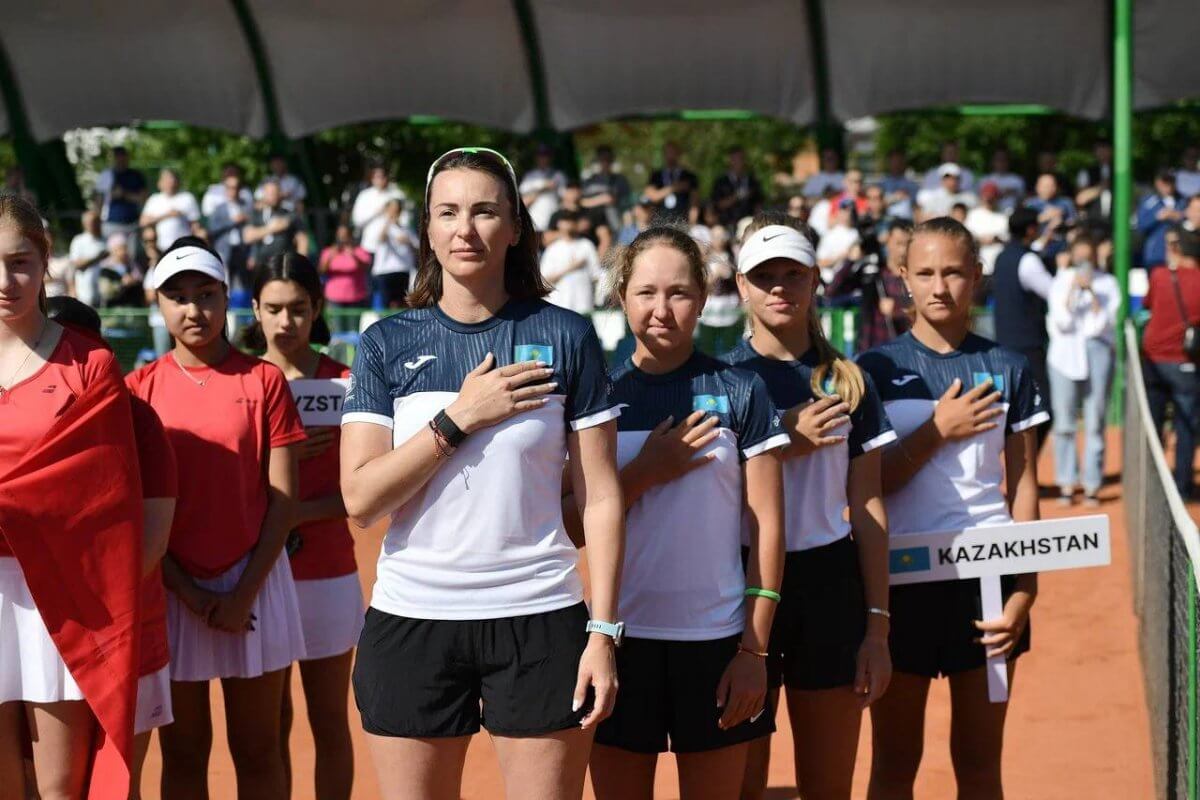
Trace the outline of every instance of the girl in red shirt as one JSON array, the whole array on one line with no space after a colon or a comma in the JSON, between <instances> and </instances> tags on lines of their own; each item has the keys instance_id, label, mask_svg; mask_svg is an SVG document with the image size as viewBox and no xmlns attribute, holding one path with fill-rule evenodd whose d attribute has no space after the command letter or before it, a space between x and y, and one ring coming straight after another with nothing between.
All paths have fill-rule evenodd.
<instances>
[{"instance_id":1,"label":"girl in red shirt","mask_svg":"<svg viewBox=\"0 0 1200 800\"><path fill-rule=\"evenodd\" d=\"M149 745L151 730L173 722L170 692L169 656L166 617L166 600L160 563L166 552L178 491L177 467L173 449L160 420L152 408L140 398L131 397L132 420L141 480L144 533L142 552L141 625L137 694L134 723L134 742L130 800L140 799L140 777ZM75 298L60 295L47 300L47 315L61 325L90 335L102 343L101 319L95 310Z\"/></svg>"},{"instance_id":2,"label":"girl in red shirt","mask_svg":"<svg viewBox=\"0 0 1200 800\"><path fill-rule=\"evenodd\" d=\"M299 665L316 751L316 796L323 799L349 798L353 780L353 754L347 712L347 700L354 648L363 624L363 599L354 554L354 546L338 482L340 427L326 425L307 428L308 440L300 447L299 500L288 547L298 597L307 655ZM349 378L350 368L313 350L311 345L328 343L330 333L321 315L323 307L322 289L318 272L304 255L293 253L275 255L257 270L253 291L253 307L257 323L246 330L243 346L255 351L266 350L264 358L281 369L289 380ZM284 696L283 741L287 742L293 718L288 680ZM294 385L293 390L299 399L301 389ZM301 416L310 403L301 403Z\"/></svg>"},{"instance_id":3,"label":"girl in red shirt","mask_svg":"<svg viewBox=\"0 0 1200 800\"><path fill-rule=\"evenodd\" d=\"M225 700L228 736L241 796L274 799L288 794L279 725L286 667L305 653L294 584L283 546L291 527L297 483L297 457L292 446L306 437L283 374L272 365L236 350L223 334L228 298L227 276L219 257L197 238L184 237L165 252L152 274L160 310L176 345L167 355L126 377L129 387L158 412L177 455L180 491L167 554L163 561L171 657L172 703L176 723L159 731L163 754L163 796L174 798L207 798L207 769L211 740L208 681L220 678Z\"/></svg>"},{"instance_id":4,"label":"girl in red shirt","mask_svg":"<svg viewBox=\"0 0 1200 800\"><path fill-rule=\"evenodd\" d=\"M141 521L137 513L138 481L130 410L115 357L104 345L47 318L43 285L50 248L40 216L32 204L14 197L0 197L0 786L23 798L22 742L24 725L36 732L31 743L38 791L42 797L81 797L92 773L91 798L124 798L128 789L135 698Z\"/></svg>"}]
</instances>

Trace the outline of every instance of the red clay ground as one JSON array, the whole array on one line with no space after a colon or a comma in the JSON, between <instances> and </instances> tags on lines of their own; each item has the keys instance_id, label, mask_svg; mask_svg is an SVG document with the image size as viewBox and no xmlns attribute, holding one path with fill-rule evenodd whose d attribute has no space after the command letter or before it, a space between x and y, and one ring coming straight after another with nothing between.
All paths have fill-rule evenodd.
<instances>
[{"instance_id":1,"label":"red clay ground","mask_svg":"<svg viewBox=\"0 0 1200 800\"><path fill-rule=\"evenodd\" d=\"M1136 645L1136 621L1132 611L1128 554L1119 484L1105 488L1103 511L1111 516L1113 533L1113 565L1107 568L1043 574L1039 599L1034 611L1033 650L1020 661L1009 718L1004 771L1007 796L1043 800L1134 800L1153 797L1148 721ZM917 797L938 800L954 797L954 783L948 754L949 700L944 681L931 692L924 761L917 785ZM476 737L469 750L462 795L470 800L491 800L504 796L494 753L486 737ZM302 700L298 700L291 744L296 800L312 800L312 742ZM215 747L210 773L210 795L217 800L236 797L234 778L225 740L219 688L214 684L213 702ZM785 711L781 710L780 729L772 743L771 800L795 798ZM380 795L362 736L356 736L356 800L374 800ZM364 586L369 593L383 529L375 529L359 538L358 551ZM678 798L674 765L668 757L661 761L655 797ZM854 798L864 797L869 763L869 721L862 734ZM160 763L156 742L149 755L144 782L146 799L159 798ZM1044 517L1063 515L1053 501L1042 501ZM1112 452L1119 453L1119 437L1110 437ZM1050 464L1043 458L1042 476L1050 475ZM301 698L297 677L294 696ZM352 722L358 722L351 699Z\"/></svg>"}]
</instances>

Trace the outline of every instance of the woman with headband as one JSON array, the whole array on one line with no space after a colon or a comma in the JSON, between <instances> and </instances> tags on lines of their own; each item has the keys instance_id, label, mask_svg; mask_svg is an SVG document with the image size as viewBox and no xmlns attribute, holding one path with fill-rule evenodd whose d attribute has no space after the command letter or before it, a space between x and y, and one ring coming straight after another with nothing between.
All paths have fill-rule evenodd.
<instances>
[{"instance_id":1,"label":"woman with headband","mask_svg":"<svg viewBox=\"0 0 1200 800\"><path fill-rule=\"evenodd\" d=\"M623 629L615 618L624 515L615 462L616 406L611 397L604 356L590 322L541 300L549 291L539 273L536 232L519 195L512 167L500 153L482 148L460 148L440 156L429 169L416 286L407 299L412 311L376 323L362 335L344 408L341 460L342 495L352 520L362 526L390 518L352 680L384 798L458 798L468 741L483 726L497 750L509 797L580 798L595 724L610 713L616 695L614 649ZM567 456L589 550L591 613L583 603L577 553L564 528L561 506L562 470Z\"/></svg>"}]
</instances>

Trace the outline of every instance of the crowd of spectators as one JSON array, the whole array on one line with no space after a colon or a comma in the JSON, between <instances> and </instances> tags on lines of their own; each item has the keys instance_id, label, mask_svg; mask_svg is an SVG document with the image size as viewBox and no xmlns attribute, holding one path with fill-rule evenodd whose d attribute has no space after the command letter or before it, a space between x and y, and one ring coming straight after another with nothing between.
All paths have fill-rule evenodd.
<instances>
[{"instance_id":1,"label":"crowd of spectators","mask_svg":"<svg viewBox=\"0 0 1200 800\"><path fill-rule=\"evenodd\" d=\"M822 150L815 170L798 155L789 171L759 179L740 147L727 151L725 168L705 191L678 143L666 143L659 163L646 172L623 168L613 149L601 145L576 181L556 166L556 153L543 144L518 187L542 240L542 271L553 290L548 300L584 314L609 306L602 266L608 253L656 221L685 225L707 253L711 282L700 333L709 349L724 350L737 342L744 330L733 267L742 230L754 213L772 206L785 213L813 237L822 279L820 304L857 310L856 348L874 347L906 331L910 320L901 272L912 225L937 216L955 217L975 236L986 279L976 303L994 312L981 318L980 331L1027 355L1055 410L1056 479L1066 499L1078 487L1094 501L1103 459L1103 427L1112 378L1119 288L1110 274L1113 149L1104 140L1095 145L1092 162L1072 177L1064 175L1053 152L1039 153L1032 174L1018 174L1004 148L992 152L987 171L979 175L960 162L958 143L945 142L937 165L920 173L911 168L903 150L887 152L877 173L844 167L836 149ZM306 189L281 156L271 156L262 182L251 187L237 164L225 164L219 180L193 195L169 167L150 177L132 166L125 148L114 147L109 165L98 177L79 232L52 265L49 293L71 294L96 307L150 306L150 324L161 334L148 278L159 254L182 235L206 237L230 269L235 305L246 296L256 266L281 251L296 250L317 259L330 309L400 308L416 271L415 207L382 164L368 164L361 182L344 197L329 242L318 242L306 220ZM1200 323L1200 148L1188 148L1178 170L1161 170L1135 208L1136 264L1149 272L1144 307L1152 311L1143 353L1151 406L1159 425L1172 416L1180 453L1177 480L1185 495L1191 492L1190 458L1200 438L1200 352L1185 351L1183 334ZM0 192L31 196L19 167L7 172ZM1075 424L1083 418L1086 446L1081 465L1074 452ZM352 330L356 320L334 314L333 329Z\"/></svg>"}]
</instances>

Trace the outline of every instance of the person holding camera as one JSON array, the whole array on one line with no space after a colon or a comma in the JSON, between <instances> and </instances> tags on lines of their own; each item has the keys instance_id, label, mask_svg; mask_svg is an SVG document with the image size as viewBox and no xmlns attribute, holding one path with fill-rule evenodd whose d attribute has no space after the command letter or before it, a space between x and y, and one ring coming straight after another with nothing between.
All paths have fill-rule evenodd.
<instances>
[{"instance_id":1,"label":"person holding camera","mask_svg":"<svg viewBox=\"0 0 1200 800\"><path fill-rule=\"evenodd\" d=\"M1197 431L1200 427L1200 379L1197 374L1197 363L1200 357L1200 232L1178 230L1178 253L1171 267L1151 271L1148 291L1142 305L1152 313L1142 338L1143 369L1150 414L1161 437L1168 407L1172 407L1172 425L1176 438L1173 475L1181 496L1186 500L1193 491L1193 463Z\"/></svg>"},{"instance_id":2,"label":"person holding camera","mask_svg":"<svg viewBox=\"0 0 1200 800\"><path fill-rule=\"evenodd\" d=\"M884 237L882 252L864 253L863 258L845 264L838 271L826 289L826 298L834 299L857 294L860 298L860 321L858 343L858 351L863 352L892 340L909 329L911 324L911 304L901 274L912 233L912 224L906 221L894 221Z\"/></svg>"},{"instance_id":3,"label":"person holding camera","mask_svg":"<svg viewBox=\"0 0 1200 800\"><path fill-rule=\"evenodd\" d=\"M1118 282L1113 276L1097 268L1096 248L1090 239L1081 236L1072 243L1070 266L1056 272L1049 294L1047 364L1054 415L1053 428L1056 482L1061 491L1060 504L1070 505L1075 487L1080 483L1080 469L1076 444L1076 419L1082 407L1085 441L1082 475L1085 505L1098 505L1098 492L1102 481L1105 450L1105 419L1114 366L1116 320L1121 298Z\"/></svg>"}]
</instances>

